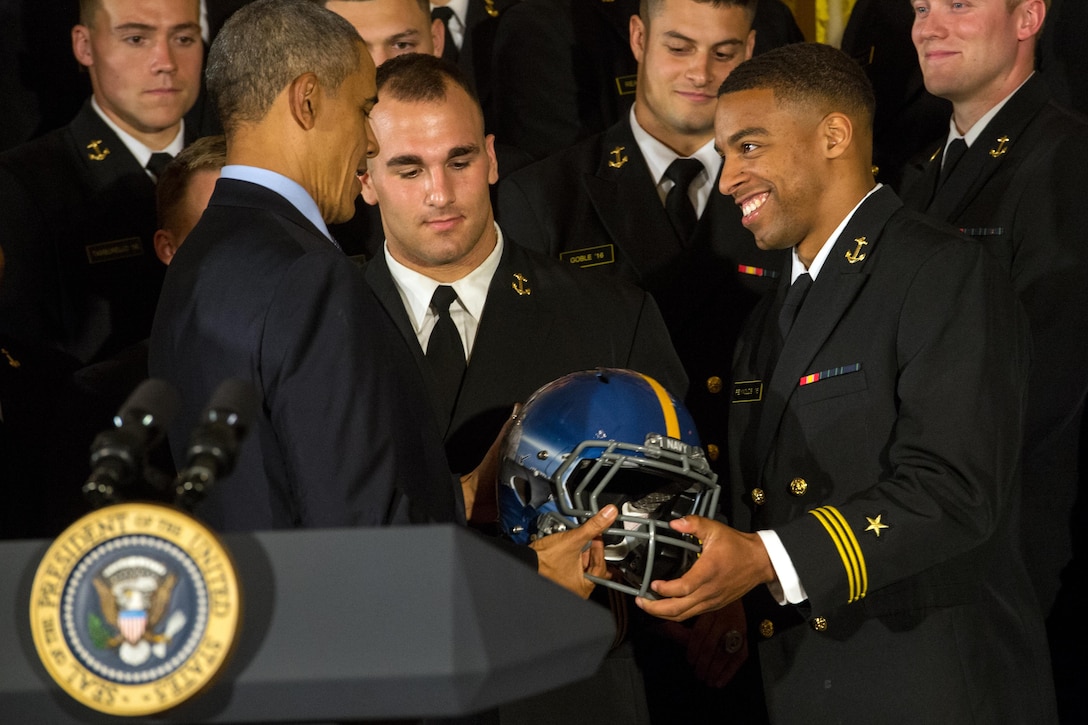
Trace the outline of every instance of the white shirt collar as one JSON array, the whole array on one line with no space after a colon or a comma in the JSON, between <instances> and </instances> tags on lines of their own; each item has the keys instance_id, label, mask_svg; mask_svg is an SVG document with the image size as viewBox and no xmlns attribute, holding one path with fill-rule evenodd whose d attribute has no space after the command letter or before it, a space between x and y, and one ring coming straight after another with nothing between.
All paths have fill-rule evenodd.
<instances>
[{"instance_id":1,"label":"white shirt collar","mask_svg":"<svg viewBox=\"0 0 1088 725\"><path fill-rule=\"evenodd\" d=\"M632 105L629 114L630 126L637 145L644 158L663 205L667 194L674 183L670 180L663 177L671 163L679 157L673 150L647 132L638 122ZM712 192L722 160L714 148L714 139L710 138L705 145L699 148L691 157L700 161L705 170L691 182L689 193L696 210L697 216L701 216Z\"/></svg>"},{"instance_id":2,"label":"white shirt collar","mask_svg":"<svg viewBox=\"0 0 1088 725\"><path fill-rule=\"evenodd\" d=\"M949 135L946 144L954 139L963 138L968 148L978 139L987 126L1007 103L1020 89L1034 73L1034 71L1025 81L988 111L964 134L960 134L955 124L954 117L950 118L949 124L950 128Z\"/></svg>"},{"instance_id":3,"label":"white shirt collar","mask_svg":"<svg viewBox=\"0 0 1088 725\"><path fill-rule=\"evenodd\" d=\"M793 249L791 280L791 284L803 273L807 272L814 282L836 241L861 205L875 192L883 186L878 182L845 217L825 242L813 260L807 270L798 258L796 245Z\"/></svg>"},{"instance_id":4,"label":"white shirt collar","mask_svg":"<svg viewBox=\"0 0 1088 725\"><path fill-rule=\"evenodd\" d=\"M221 178L240 180L259 185L280 195L292 205L320 231L325 235L334 246L340 249L339 245L332 237L321 215L319 207L307 191L300 184L286 176L270 170L246 165L231 164L223 167L220 174Z\"/></svg>"},{"instance_id":5,"label":"white shirt collar","mask_svg":"<svg viewBox=\"0 0 1088 725\"><path fill-rule=\"evenodd\" d=\"M457 294L458 300L451 308L451 315L461 334L466 354L470 355L476 332L483 314L488 292L492 279L501 259L504 243L502 232L496 223L496 246L482 263L462 278L451 283L442 283L403 265L393 258L389 251L387 241L384 246L384 254L387 265L421 347L425 349L436 317L430 309L430 303L436 288L442 284L449 284Z\"/></svg>"},{"instance_id":6,"label":"white shirt collar","mask_svg":"<svg viewBox=\"0 0 1088 725\"><path fill-rule=\"evenodd\" d=\"M450 0L444 5L453 12L453 16L450 20L449 25L450 32L459 50L463 47L469 0ZM431 7L432 11L437 6L432 3Z\"/></svg>"},{"instance_id":7,"label":"white shirt collar","mask_svg":"<svg viewBox=\"0 0 1088 725\"><path fill-rule=\"evenodd\" d=\"M151 156L154 151L125 131L119 126L104 112L94 96L92 96L91 103L94 110L99 116L111 129L117 136L140 165L145 168ZM159 151L175 156L184 148L184 118L180 124L179 130L172 142ZM149 177L154 180L154 176L150 172L146 171Z\"/></svg>"}]
</instances>

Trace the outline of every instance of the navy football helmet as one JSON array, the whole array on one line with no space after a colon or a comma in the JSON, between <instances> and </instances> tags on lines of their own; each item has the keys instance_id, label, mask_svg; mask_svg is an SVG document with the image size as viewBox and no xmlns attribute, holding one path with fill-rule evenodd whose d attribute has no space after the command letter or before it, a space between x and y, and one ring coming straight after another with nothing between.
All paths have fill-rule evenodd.
<instances>
[{"instance_id":1,"label":"navy football helmet","mask_svg":"<svg viewBox=\"0 0 1088 725\"><path fill-rule=\"evenodd\" d=\"M655 597L649 586L652 580L677 578L689 569L702 550L696 538L672 530L667 522L691 514L714 517L720 488L700 445L693 420L685 407L652 378L630 370L601 369L570 374L551 382L534 393L519 412L503 444L499 492L500 526L508 538L520 543L579 526L610 502L619 508L619 515L604 536L606 562L619 575L615 581L586 576L598 584L639 596Z\"/></svg>"}]
</instances>

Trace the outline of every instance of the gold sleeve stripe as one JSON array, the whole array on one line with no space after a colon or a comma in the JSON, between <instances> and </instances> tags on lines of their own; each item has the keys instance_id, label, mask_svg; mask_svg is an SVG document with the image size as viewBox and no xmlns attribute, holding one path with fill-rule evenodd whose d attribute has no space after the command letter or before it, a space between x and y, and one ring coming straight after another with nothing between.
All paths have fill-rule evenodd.
<instances>
[{"instance_id":1,"label":"gold sleeve stripe","mask_svg":"<svg viewBox=\"0 0 1088 725\"><path fill-rule=\"evenodd\" d=\"M665 389L658 381L646 375L640 374L656 395L661 406L666 428L665 435L675 439L681 439L680 427L676 411L668 392Z\"/></svg>"},{"instance_id":2,"label":"gold sleeve stripe","mask_svg":"<svg viewBox=\"0 0 1088 725\"><path fill-rule=\"evenodd\" d=\"M838 510L830 505L809 511L818 519L828 532L841 558L847 576L849 593L849 602L854 602L867 596L867 570L862 550L852 530Z\"/></svg>"}]
</instances>

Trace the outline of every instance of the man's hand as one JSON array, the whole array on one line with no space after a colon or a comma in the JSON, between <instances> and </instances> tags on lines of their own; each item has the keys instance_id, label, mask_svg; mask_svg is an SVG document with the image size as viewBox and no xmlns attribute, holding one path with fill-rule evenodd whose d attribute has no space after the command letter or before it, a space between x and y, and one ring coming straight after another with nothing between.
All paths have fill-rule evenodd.
<instances>
[{"instance_id":1,"label":"man's hand","mask_svg":"<svg viewBox=\"0 0 1088 725\"><path fill-rule=\"evenodd\" d=\"M584 578L586 573L602 578L607 577L607 568L604 561L603 544L599 537L607 530L618 514L618 509L610 504L577 528L560 533L549 535L533 541L530 545L538 554L538 571L541 575L586 599L594 588L594 583Z\"/></svg>"},{"instance_id":2,"label":"man's hand","mask_svg":"<svg viewBox=\"0 0 1088 725\"><path fill-rule=\"evenodd\" d=\"M701 613L720 608L737 600L757 585L773 581L775 576L769 557L758 535L743 533L711 519L695 516L688 516L669 523L673 529L695 536L702 542L702 554L688 572L678 579L667 581L654 581L651 585L652 591L665 598L655 601L636 597L636 604L649 614L674 621L681 621Z\"/></svg>"}]
</instances>

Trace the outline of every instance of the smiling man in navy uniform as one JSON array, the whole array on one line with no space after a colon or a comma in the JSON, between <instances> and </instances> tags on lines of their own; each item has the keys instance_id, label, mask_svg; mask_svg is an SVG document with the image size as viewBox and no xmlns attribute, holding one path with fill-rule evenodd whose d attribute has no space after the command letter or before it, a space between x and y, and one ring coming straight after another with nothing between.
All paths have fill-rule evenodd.
<instances>
[{"instance_id":1,"label":"smiling man in navy uniform","mask_svg":"<svg viewBox=\"0 0 1088 725\"><path fill-rule=\"evenodd\" d=\"M1088 385L1088 348L1080 337L1088 325L1088 208L1083 197L1088 185L1088 122L1052 102L1046 77L1034 70L1038 40L1044 26L1053 30L1049 0L983 0L963 6L943 0L915 0L912 36L928 91L953 103L947 136L905 187L904 203L975 237L1002 262L1028 315L1032 334L1033 360L1022 454L1023 480L1022 547L1044 615L1059 612L1049 622L1056 673L1069 672L1075 660L1081 678L1059 692L1060 699L1088 708L1082 685L1088 665L1084 619L1075 612L1079 586L1062 588L1061 574L1073 557L1071 514L1085 475L1077 458Z\"/></svg>"},{"instance_id":2,"label":"smiling man in navy uniform","mask_svg":"<svg viewBox=\"0 0 1088 725\"><path fill-rule=\"evenodd\" d=\"M651 585L665 600L638 602L648 612L678 620L743 597L758 651L770 717L774 723L848 722L862 717L899 722L1054 722L1055 712L1043 628L1019 549L1017 528L1019 501L1018 454L1030 356L1025 318L999 265L982 246L906 209L890 189L875 185L871 174L873 94L861 67L829 45L803 44L781 48L738 67L723 85L716 118L716 142L724 158L720 189L734 197L760 247L793 250L777 291L754 311L735 358L729 447L734 526L692 516L672 525L701 539L704 553L684 578Z\"/></svg>"},{"instance_id":3,"label":"smiling man in navy uniform","mask_svg":"<svg viewBox=\"0 0 1088 725\"><path fill-rule=\"evenodd\" d=\"M156 230L154 173L185 144L183 117L198 97L203 53L197 0L85 0L80 4L81 22L72 31L72 51L90 75L93 94L70 125L7 152L0 159L0 231L8 261L4 288L0 294L0 326L10 335L64 352L78 365L96 361L147 337L164 272L151 243Z\"/></svg>"}]
</instances>

